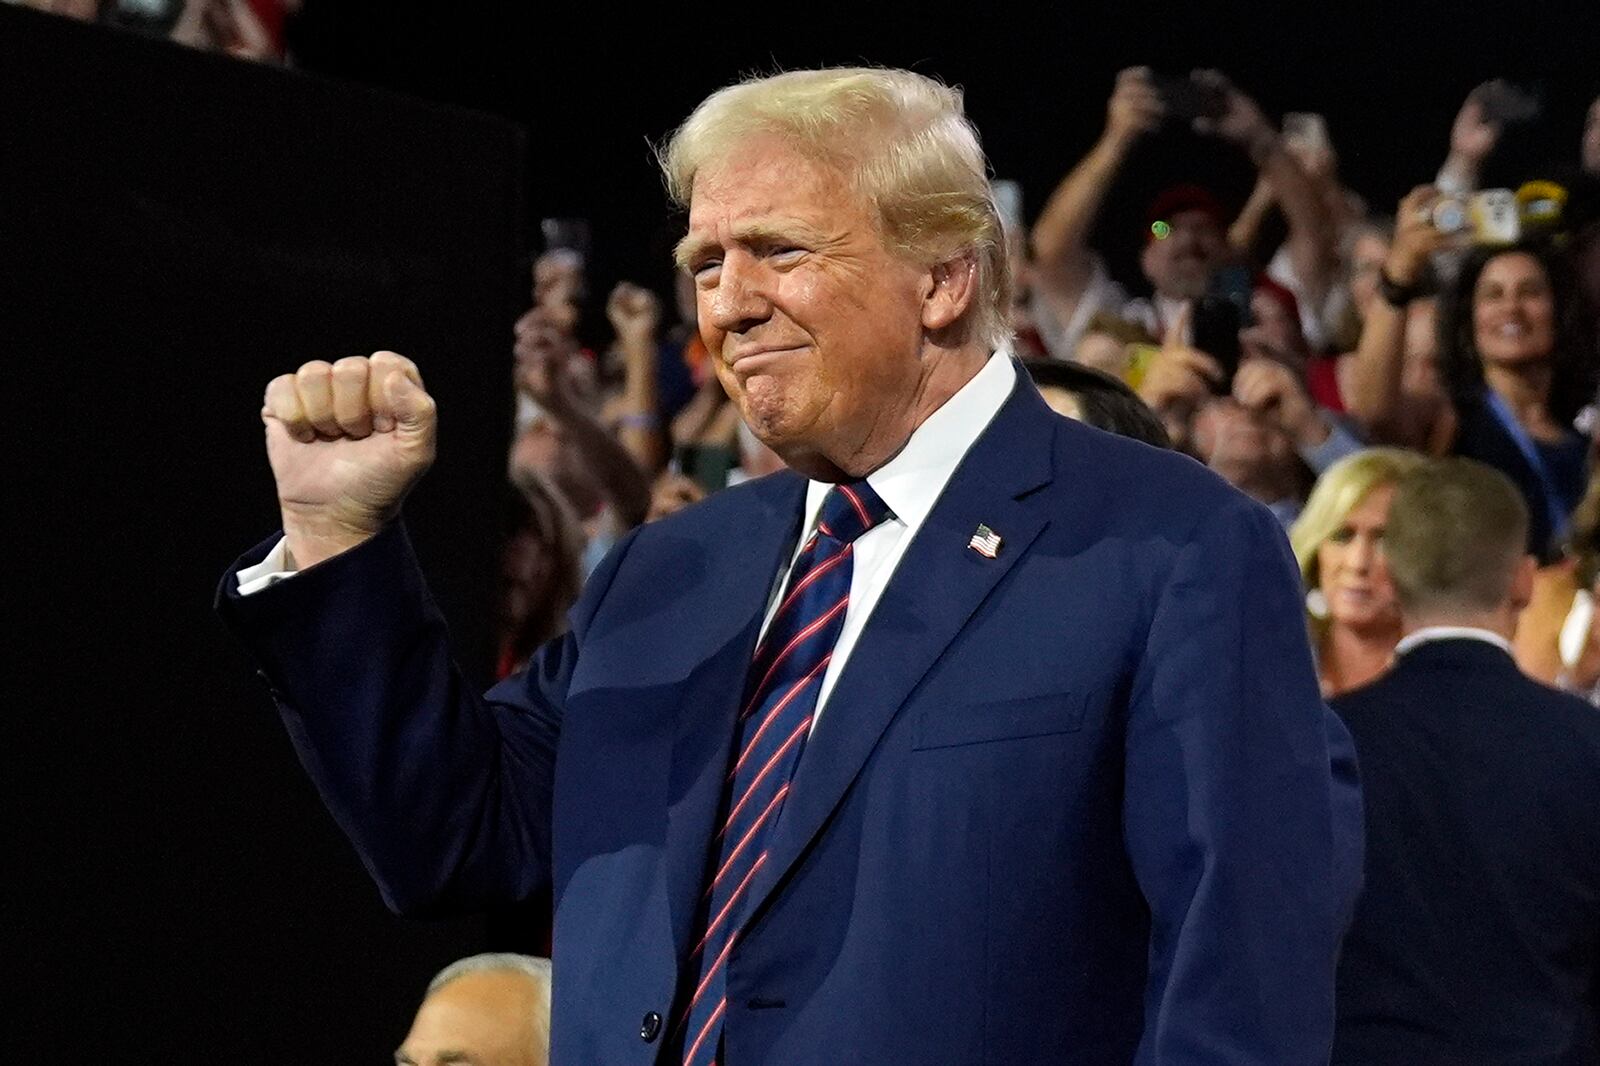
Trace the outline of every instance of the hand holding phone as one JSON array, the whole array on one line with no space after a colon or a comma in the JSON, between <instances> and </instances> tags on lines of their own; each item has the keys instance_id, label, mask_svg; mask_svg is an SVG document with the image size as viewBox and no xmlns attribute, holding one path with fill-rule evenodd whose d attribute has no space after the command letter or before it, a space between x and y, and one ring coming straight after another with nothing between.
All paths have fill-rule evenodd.
<instances>
[{"instance_id":1,"label":"hand holding phone","mask_svg":"<svg viewBox=\"0 0 1600 1066\"><path fill-rule=\"evenodd\" d=\"M1217 120L1225 113L1227 101L1224 94L1217 86L1198 80L1191 75L1152 75L1152 81L1164 107L1166 120L1188 126L1198 119Z\"/></svg>"}]
</instances>

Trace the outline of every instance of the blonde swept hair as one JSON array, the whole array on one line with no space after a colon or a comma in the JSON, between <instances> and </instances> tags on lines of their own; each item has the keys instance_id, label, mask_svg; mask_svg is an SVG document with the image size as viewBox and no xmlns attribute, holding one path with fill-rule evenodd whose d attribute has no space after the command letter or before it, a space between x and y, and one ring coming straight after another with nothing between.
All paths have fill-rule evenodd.
<instances>
[{"instance_id":1,"label":"blonde swept hair","mask_svg":"<svg viewBox=\"0 0 1600 1066\"><path fill-rule=\"evenodd\" d=\"M681 207L689 207L694 179L701 168L732 153L740 142L753 135L777 135L804 155L841 170L878 213L887 248L926 267L970 254L976 265L976 296L967 316L971 338L998 350L1012 336L1007 319L1012 286L1004 232L978 133L964 113L961 90L907 70L868 68L825 68L750 78L719 90L701 103L658 153L670 196Z\"/></svg>"},{"instance_id":2,"label":"blonde swept hair","mask_svg":"<svg viewBox=\"0 0 1600 1066\"><path fill-rule=\"evenodd\" d=\"M1428 459L1419 453L1392 447L1374 447L1359 451L1333 464L1318 479L1305 507L1289 532L1289 539L1307 591L1317 587L1317 556L1320 549L1341 527L1350 515L1373 490L1385 485L1397 484L1405 475L1424 466Z\"/></svg>"}]
</instances>

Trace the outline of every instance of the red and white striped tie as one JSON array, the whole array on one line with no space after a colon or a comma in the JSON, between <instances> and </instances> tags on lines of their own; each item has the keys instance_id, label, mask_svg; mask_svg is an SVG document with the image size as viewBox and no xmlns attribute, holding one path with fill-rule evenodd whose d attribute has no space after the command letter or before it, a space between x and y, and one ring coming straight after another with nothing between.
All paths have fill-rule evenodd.
<instances>
[{"instance_id":1,"label":"red and white striped tie","mask_svg":"<svg viewBox=\"0 0 1600 1066\"><path fill-rule=\"evenodd\" d=\"M795 562L777 610L756 651L737 727L736 754L725 789L723 826L716 840L717 866L702 902L701 932L687 965L699 977L683 1020L684 1066L707 1066L717 1061L726 1006L725 979L727 962L742 929L746 890L768 858L766 842L783 806L798 759L811 729L819 691L848 608L854 540L889 516L889 509L864 480L835 486L825 498L816 529Z\"/></svg>"}]
</instances>

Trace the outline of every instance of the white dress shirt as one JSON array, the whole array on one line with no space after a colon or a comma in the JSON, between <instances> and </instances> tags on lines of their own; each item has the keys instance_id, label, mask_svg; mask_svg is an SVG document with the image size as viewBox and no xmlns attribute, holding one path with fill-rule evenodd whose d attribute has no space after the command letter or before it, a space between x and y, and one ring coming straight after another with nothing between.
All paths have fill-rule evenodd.
<instances>
[{"instance_id":1,"label":"white dress shirt","mask_svg":"<svg viewBox=\"0 0 1600 1066\"><path fill-rule=\"evenodd\" d=\"M982 370L917 428L899 453L865 479L894 515L854 541L850 594L842 627L820 687L812 727L813 731L834 685L866 623L900 561L962 459L1006 401L1016 381L1015 363L1004 355L992 355ZM817 521L831 482L811 481L808 486L804 522L790 565L774 584L762 629L763 635L775 612L788 574Z\"/></svg>"},{"instance_id":2,"label":"white dress shirt","mask_svg":"<svg viewBox=\"0 0 1600 1066\"><path fill-rule=\"evenodd\" d=\"M1458 626L1429 626L1418 629L1400 640L1395 649L1395 655L1399 656L1425 643L1444 640L1463 639L1477 640L1494 645L1508 654L1512 654L1512 645L1502 636L1492 631L1476 627Z\"/></svg>"},{"instance_id":3,"label":"white dress shirt","mask_svg":"<svg viewBox=\"0 0 1600 1066\"><path fill-rule=\"evenodd\" d=\"M1015 363L1005 355L996 355L963 387L916 429L898 454L865 479L894 515L855 540L850 595L842 628L820 688L812 729L867 620L904 554L962 459L1009 397L1016 381ZM294 575L282 538L260 563L239 571L239 595L247 596ZM812 481L808 487L802 533L789 565L774 583L761 632L770 624L789 571L815 525L831 483Z\"/></svg>"}]
</instances>

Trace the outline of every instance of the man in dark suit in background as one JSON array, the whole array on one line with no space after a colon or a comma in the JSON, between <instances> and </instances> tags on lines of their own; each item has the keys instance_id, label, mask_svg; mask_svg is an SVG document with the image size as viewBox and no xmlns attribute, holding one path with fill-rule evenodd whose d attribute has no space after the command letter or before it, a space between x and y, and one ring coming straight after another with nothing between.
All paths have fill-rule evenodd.
<instances>
[{"instance_id":1,"label":"man in dark suit in background","mask_svg":"<svg viewBox=\"0 0 1600 1066\"><path fill-rule=\"evenodd\" d=\"M591 577L567 635L536 652L527 672L480 697L453 668L442 623L395 516L434 452L435 410L414 364L393 353L307 365L270 383L263 414L285 530L224 579L220 606L257 655L308 770L395 909L421 913L519 900L554 885L553 1055L558 1066L833 1064L1322 1066L1331 1044L1334 961L1359 876L1359 804L1346 735L1317 694L1294 561L1272 516L1187 458L1095 431L1053 414L1001 347L1010 287L1004 241L981 149L955 91L910 71L795 71L720 91L699 107L665 152L671 188L691 211L679 261L696 279L701 337L748 426L794 468L727 491L626 537Z\"/></svg>"},{"instance_id":2,"label":"man in dark suit in background","mask_svg":"<svg viewBox=\"0 0 1600 1066\"><path fill-rule=\"evenodd\" d=\"M1534 561L1524 551L1528 515L1520 494L1505 476L1474 461L1440 460L1405 477L1396 490L1385 535L1388 564L1402 607L1406 633L1390 674L1334 702L1356 740L1367 813L1366 883L1339 967L1336 1063L1364 1066L1591 1064L1600 1062L1594 998L1600 973L1600 713L1581 700L1541 685L1520 673L1507 643L1532 589Z\"/></svg>"}]
</instances>

